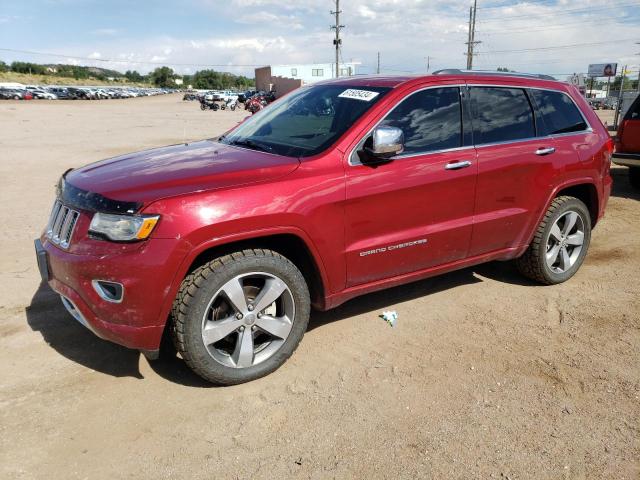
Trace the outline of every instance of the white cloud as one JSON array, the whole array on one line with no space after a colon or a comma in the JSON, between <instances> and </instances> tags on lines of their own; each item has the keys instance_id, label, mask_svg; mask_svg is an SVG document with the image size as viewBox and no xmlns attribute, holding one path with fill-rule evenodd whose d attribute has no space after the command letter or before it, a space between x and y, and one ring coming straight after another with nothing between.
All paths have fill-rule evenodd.
<instances>
[{"instance_id":1,"label":"white cloud","mask_svg":"<svg viewBox=\"0 0 640 480\"><path fill-rule=\"evenodd\" d=\"M207 65L227 65L226 70L251 75L254 68L239 66L334 61L333 32L328 28L334 21L329 11L335 9L332 0L298 0L291 2L276 0L192 0L193 15L203 15L210 20L214 34L198 36L185 35L136 37L134 41L116 28L94 29L95 42L84 40L73 49L61 47L58 51L86 57L89 52L100 53L100 60L115 59L126 62L109 64L114 69L148 71L156 66L137 62L163 62L180 72L195 71ZM606 61L636 64L639 38L633 8L617 9L610 6L610 0L559 0L555 2L531 0L503 0L504 8L478 8L476 39L480 41L474 63L474 67L493 69L502 66L518 70L546 73L564 73L585 71L588 64ZM342 59L362 61L360 72L374 72L377 52L381 52L381 66L384 73L421 73L426 71L426 56L430 57L430 68L465 67L468 11L471 0L352 0L341 2L343 30ZM574 48L506 53L492 53L498 51L605 41L618 38L635 39L621 44L612 43ZM54 44L48 50L57 51Z\"/></svg>"},{"instance_id":2,"label":"white cloud","mask_svg":"<svg viewBox=\"0 0 640 480\"><path fill-rule=\"evenodd\" d=\"M94 59L100 59L102 56L100 52L91 52L93 53L89 54L89 58Z\"/></svg>"},{"instance_id":3,"label":"white cloud","mask_svg":"<svg viewBox=\"0 0 640 480\"><path fill-rule=\"evenodd\" d=\"M360 16L369 19L375 20L377 16L376 12L372 10L366 5L360 5L358 8L358 12Z\"/></svg>"}]
</instances>

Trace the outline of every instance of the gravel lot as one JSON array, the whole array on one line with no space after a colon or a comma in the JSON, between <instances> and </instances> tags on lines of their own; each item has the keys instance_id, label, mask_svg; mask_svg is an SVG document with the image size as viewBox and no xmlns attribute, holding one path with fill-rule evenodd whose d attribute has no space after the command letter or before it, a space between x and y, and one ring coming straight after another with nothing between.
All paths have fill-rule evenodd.
<instances>
[{"instance_id":1,"label":"gravel lot","mask_svg":"<svg viewBox=\"0 0 640 480\"><path fill-rule=\"evenodd\" d=\"M268 477L323 478L430 478L563 479L596 478L635 479L640 477L640 194L630 189L624 168L614 168L614 190L605 218L594 232L590 253L580 272L566 284L543 288L521 278L509 263L493 263L363 297L330 312L313 314L309 331L291 361L271 376L239 387L215 388L203 383L178 360L151 364L137 353L97 339L67 315L55 294L40 284L31 242L45 224L53 198L53 184L64 170L116 154L220 134L244 117L244 112L200 112L197 103L182 102L178 95L97 102L0 102L0 218L3 230L0 240L0 478L161 478L192 479ZM400 315L396 328L391 328L376 316L385 309L396 309Z\"/></svg>"}]
</instances>

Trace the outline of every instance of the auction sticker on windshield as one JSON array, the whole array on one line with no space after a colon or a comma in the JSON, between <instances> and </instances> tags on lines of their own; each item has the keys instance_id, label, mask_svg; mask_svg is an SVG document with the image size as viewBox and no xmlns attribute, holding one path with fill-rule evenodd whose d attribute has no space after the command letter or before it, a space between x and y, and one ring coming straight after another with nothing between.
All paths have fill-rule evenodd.
<instances>
[{"instance_id":1,"label":"auction sticker on windshield","mask_svg":"<svg viewBox=\"0 0 640 480\"><path fill-rule=\"evenodd\" d=\"M352 89L348 89L337 96L340 98L346 98L359 100L366 101L370 101L374 98L379 95L379 92L363 90Z\"/></svg>"}]
</instances>

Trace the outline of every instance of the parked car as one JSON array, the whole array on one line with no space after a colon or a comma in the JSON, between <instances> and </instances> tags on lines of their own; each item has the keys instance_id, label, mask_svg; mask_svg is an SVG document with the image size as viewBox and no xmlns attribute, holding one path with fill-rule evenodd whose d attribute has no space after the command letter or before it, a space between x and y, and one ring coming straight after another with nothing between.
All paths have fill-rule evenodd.
<instances>
[{"instance_id":1,"label":"parked car","mask_svg":"<svg viewBox=\"0 0 640 480\"><path fill-rule=\"evenodd\" d=\"M320 310L330 309L356 296L489 261L513 260L524 275L547 286L567 281L578 271L588 251L592 229L604 214L611 187L610 164L613 143L603 125L576 88L545 76L448 70L421 77L349 77L318 84L292 92L217 139L177 145L129 154L69 171L61 177L48 225L35 243L40 272L73 317L102 338L142 351L151 359L158 357L163 339L172 337L182 358L198 374L211 382L230 384L245 382L273 372L292 355L306 330L311 306Z\"/></svg>"},{"instance_id":2,"label":"parked car","mask_svg":"<svg viewBox=\"0 0 640 480\"><path fill-rule=\"evenodd\" d=\"M49 91L56 95L58 99L67 99L69 98L69 94L66 88L62 87L53 87L49 88Z\"/></svg>"},{"instance_id":3,"label":"parked car","mask_svg":"<svg viewBox=\"0 0 640 480\"><path fill-rule=\"evenodd\" d=\"M58 98L55 94L49 91L42 88L32 87L27 87L27 90L30 91L35 99L43 99L54 100Z\"/></svg>"},{"instance_id":4,"label":"parked car","mask_svg":"<svg viewBox=\"0 0 640 480\"><path fill-rule=\"evenodd\" d=\"M247 91L239 93L238 96L238 102L243 103L252 97L256 92L252 90L247 90Z\"/></svg>"},{"instance_id":5,"label":"parked car","mask_svg":"<svg viewBox=\"0 0 640 480\"><path fill-rule=\"evenodd\" d=\"M587 100L589 104L593 110L597 110L604 109L605 107L605 103L604 99L596 98L591 98Z\"/></svg>"},{"instance_id":6,"label":"parked car","mask_svg":"<svg viewBox=\"0 0 640 480\"><path fill-rule=\"evenodd\" d=\"M8 88L0 89L0 99L24 100L29 100L33 99L33 94L29 91L25 89Z\"/></svg>"},{"instance_id":7,"label":"parked car","mask_svg":"<svg viewBox=\"0 0 640 480\"><path fill-rule=\"evenodd\" d=\"M615 152L613 156L614 163L629 167L629 179L631 184L636 188L640 189L640 94L630 107L620 122L617 132Z\"/></svg>"}]
</instances>

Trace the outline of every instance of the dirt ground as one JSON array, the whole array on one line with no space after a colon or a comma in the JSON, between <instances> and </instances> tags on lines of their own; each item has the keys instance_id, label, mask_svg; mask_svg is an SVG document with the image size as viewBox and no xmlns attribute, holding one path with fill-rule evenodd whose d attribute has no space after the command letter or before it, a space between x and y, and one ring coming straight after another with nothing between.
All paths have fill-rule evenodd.
<instances>
[{"instance_id":1,"label":"dirt ground","mask_svg":"<svg viewBox=\"0 0 640 480\"><path fill-rule=\"evenodd\" d=\"M274 374L249 384L224 388L210 387L189 371L180 360L150 363L135 352L98 339L68 316L56 295L40 284L32 244L46 221L53 199L53 184L64 170L115 154L219 134L243 118L244 112L201 112L197 105L173 96L93 102L0 102L0 252L0 478L109 479L132 478L355 478L638 479L640 468L640 192L631 190L623 167L613 169L614 188L605 219L595 228L589 255L579 273L567 283L547 288L523 280L509 263L492 263L356 299L333 311L313 314L310 328L293 358ZM380 311L397 309L399 322L393 329L377 317Z\"/></svg>"}]
</instances>

